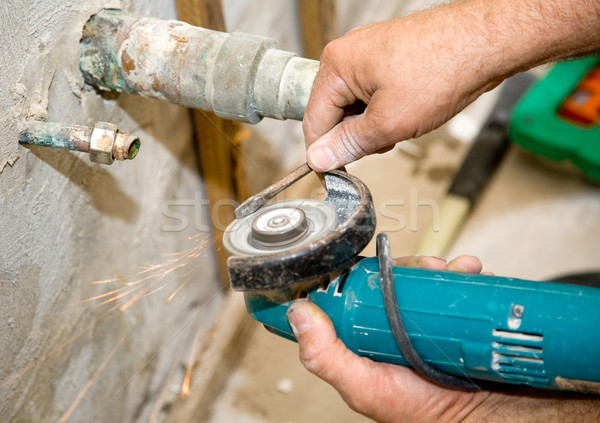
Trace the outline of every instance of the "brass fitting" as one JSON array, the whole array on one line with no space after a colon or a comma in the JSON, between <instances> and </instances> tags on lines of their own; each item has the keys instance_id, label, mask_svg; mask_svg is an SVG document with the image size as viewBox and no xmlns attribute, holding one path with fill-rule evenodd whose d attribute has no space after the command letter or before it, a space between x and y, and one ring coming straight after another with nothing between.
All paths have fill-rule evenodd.
<instances>
[{"instance_id":1,"label":"brass fitting","mask_svg":"<svg viewBox=\"0 0 600 423\"><path fill-rule=\"evenodd\" d=\"M114 160L129 160L134 158L138 153L141 143L138 137L119 131L115 124L104 122L99 122L92 128L75 125L68 125L36 121L32 121L28 123L28 128L20 134L19 143L24 144L30 144L79 151L89 153L91 161L107 165L112 164Z\"/></svg>"},{"instance_id":2,"label":"brass fitting","mask_svg":"<svg viewBox=\"0 0 600 423\"><path fill-rule=\"evenodd\" d=\"M89 149L90 160L99 163L108 165L112 164L114 160L121 160L132 159L137 154L139 147L139 138L126 133L119 132L117 127L113 124L105 122L97 122L93 129L90 138L90 151Z\"/></svg>"}]
</instances>

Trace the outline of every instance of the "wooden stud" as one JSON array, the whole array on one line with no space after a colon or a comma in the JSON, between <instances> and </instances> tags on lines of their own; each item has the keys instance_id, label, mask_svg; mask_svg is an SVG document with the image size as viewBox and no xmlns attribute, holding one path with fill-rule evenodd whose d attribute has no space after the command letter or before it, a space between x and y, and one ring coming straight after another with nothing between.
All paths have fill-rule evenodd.
<instances>
[{"instance_id":1,"label":"wooden stud","mask_svg":"<svg viewBox=\"0 0 600 423\"><path fill-rule=\"evenodd\" d=\"M206 421L210 412L212 404L221 391L244 348L256 323L248 316L242 294L227 289L222 307L212 327L204 336L203 343L204 347L197 355L192 369L188 394L180 396L172 403L164 416L164 422ZM233 206L229 207L222 205L243 200L247 195L247 190L244 183L240 143L247 138L249 130L241 130L238 123L222 119L211 113L199 110L192 111L201 168L207 194L211 208L211 223L215 235L220 236L228 223L234 219ZM225 27L221 0L176 0L176 5L180 19L193 25L223 31ZM222 246L222 238L219 237L216 251L222 283L228 287L229 282L226 270L227 253Z\"/></svg>"},{"instance_id":2,"label":"wooden stud","mask_svg":"<svg viewBox=\"0 0 600 423\"><path fill-rule=\"evenodd\" d=\"M203 348L198 355L191 374L189 391L187 395L178 397L172 404L164 421L173 423L188 422L205 422L211 414L211 407L221 391L231 372L243 354L246 345L254 329L258 326L248 315L245 307L243 294L230 290L226 296L220 313L212 329L208 332L203 341Z\"/></svg>"},{"instance_id":3,"label":"wooden stud","mask_svg":"<svg viewBox=\"0 0 600 423\"><path fill-rule=\"evenodd\" d=\"M204 348L198 355L191 374L189 394L175 399L165 416L165 422L206 421L210 413L210 408L225 384L231 370L236 364L255 325L247 313L242 295L229 290L225 296L223 306L211 330L207 332L203 341ZM193 110L194 125L206 191L214 212L212 218L214 234L220 235L226 224L234 218L233 207L213 207L232 200L240 201L248 197L243 168L245 162L240 145L249 135L249 130L240 130L240 125L234 122L221 119L211 113ZM300 13L305 45L306 57L318 58L325 44L335 36L333 0L300 0ZM221 0L175 0L180 19L193 25L223 31L225 27ZM223 282L228 283L225 263L227 255L219 241L217 255Z\"/></svg>"},{"instance_id":4,"label":"wooden stud","mask_svg":"<svg viewBox=\"0 0 600 423\"><path fill-rule=\"evenodd\" d=\"M211 225L215 236L219 237L215 244L217 261L222 283L226 286L229 282L226 267L227 254L222 245L222 235L225 228L235 217L233 212L234 208L233 202L245 199L246 191L243 180L235 177L240 174L238 168L242 162L239 155L240 146L236 144L239 123L221 119L212 113L199 110L192 110L196 139L198 146L199 158L207 195L210 203L210 215ZM221 0L176 0L176 6L180 20L184 21L192 25L225 32L225 24Z\"/></svg>"},{"instance_id":5,"label":"wooden stud","mask_svg":"<svg viewBox=\"0 0 600 423\"><path fill-rule=\"evenodd\" d=\"M304 48L304 56L308 58L318 60L323 49L327 43L337 37L337 29L335 15L335 0L299 0L298 3L300 23L302 33Z\"/></svg>"},{"instance_id":6,"label":"wooden stud","mask_svg":"<svg viewBox=\"0 0 600 423\"><path fill-rule=\"evenodd\" d=\"M225 31L225 24L223 10L221 0L175 0L179 20L189 23L189 24L219 31Z\"/></svg>"}]
</instances>

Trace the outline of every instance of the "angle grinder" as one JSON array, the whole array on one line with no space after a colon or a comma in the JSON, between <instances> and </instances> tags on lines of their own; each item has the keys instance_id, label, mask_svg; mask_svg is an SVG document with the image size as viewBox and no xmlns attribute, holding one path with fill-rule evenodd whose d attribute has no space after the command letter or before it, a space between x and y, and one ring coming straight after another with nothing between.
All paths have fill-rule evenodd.
<instances>
[{"instance_id":1,"label":"angle grinder","mask_svg":"<svg viewBox=\"0 0 600 423\"><path fill-rule=\"evenodd\" d=\"M600 288L566 283L532 281L501 277L392 266L389 242L385 233L377 236L377 257L363 258L357 256L375 234L375 214L371 195L363 182L342 170L325 173L327 196L325 200L289 200L267 203L279 192L311 171L305 164L282 180L243 203L236 211L237 218L224 233L224 245L232 255L227 262L232 288L245 292L245 301L249 314L272 332L287 339L295 340L286 316L287 309L295 299L304 298L315 303L330 317L338 336L351 351L373 360L411 367L434 383L451 388L466 390L488 389L494 383L519 384L542 388L600 393L600 335Z\"/></svg>"}]
</instances>

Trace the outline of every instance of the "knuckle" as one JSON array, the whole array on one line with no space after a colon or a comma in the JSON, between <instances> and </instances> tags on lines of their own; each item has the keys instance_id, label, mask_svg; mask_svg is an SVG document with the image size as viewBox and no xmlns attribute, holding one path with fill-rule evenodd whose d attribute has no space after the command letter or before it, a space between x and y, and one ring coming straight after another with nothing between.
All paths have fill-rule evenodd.
<instances>
[{"instance_id":1,"label":"knuckle","mask_svg":"<svg viewBox=\"0 0 600 423\"><path fill-rule=\"evenodd\" d=\"M349 125L345 125L341 124L343 125L339 125L336 135L337 140L340 147L345 152L344 156L350 156L354 161L366 155L367 153L366 149L363 147L360 136L356 132L355 128Z\"/></svg>"},{"instance_id":2,"label":"knuckle","mask_svg":"<svg viewBox=\"0 0 600 423\"><path fill-rule=\"evenodd\" d=\"M302 129L305 135L309 130L310 132L310 125L308 121L306 120L310 120L310 115L306 113L305 114L304 118L301 124Z\"/></svg>"},{"instance_id":3,"label":"knuckle","mask_svg":"<svg viewBox=\"0 0 600 423\"><path fill-rule=\"evenodd\" d=\"M309 111L308 107L307 109L304 118L302 122L302 130L304 135L307 140L307 141L311 141L314 137L314 131L312 131L312 124L311 126L312 115Z\"/></svg>"},{"instance_id":4,"label":"knuckle","mask_svg":"<svg viewBox=\"0 0 600 423\"><path fill-rule=\"evenodd\" d=\"M392 140L396 142L398 130L395 126L393 120L389 117L376 114L371 114L367 120L367 124L371 133L373 134L374 150L378 150L390 144Z\"/></svg>"},{"instance_id":5,"label":"knuckle","mask_svg":"<svg viewBox=\"0 0 600 423\"><path fill-rule=\"evenodd\" d=\"M343 361L343 356L347 350L339 338L336 338L333 344L324 345L322 344L305 345L300 348L300 359L305 368L312 373L322 378L327 379L331 372L339 371L339 363Z\"/></svg>"},{"instance_id":6,"label":"knuckle","mask_svg":"<svg viewBox=\"0 0 600 423\"><path fill-rule=\"evenodd\" d=\"M326 366L326 363L324 363L323 355L321 354L321 350L316 350L310 348L306 349L302 349L300 352L300 359L305 368L310 372L319 375Z\"/></svg>"},{"instance_id":7,"label":"knuckle","mask_svg":"<svg viewBox=\"0 0 600 423\"><path fill-rule=\"evenodd\" d=\"M352 389L346 389L343 393L343 399L352 410L363 415L370 416L374 415L376 410L378 401L374 399L372 392L365 392L364 388L359 384Z\"/></svg>"},{"instance_id":8,"label":"knuckle","mask_svg":"<svg viewBox=\"0 0 600 423\"><path fill-rule=\"evenodd\" d=\"M348 394L344 397L344 400L351 409L356 412L364 415L367 414L370 406L364 399L366 396L352 393Z\"/></svg>"},{"instance_id":9,"label":"knuckle","mask_svg":"<svg viewBox=\"0 0 600 423\"><path fill-rule=\"evenodd\" d=\"M325 45L320 56L320 61L324 63L330 62L332 60L337 56L337 54L340 43L337 39L332 41L331 41Z\"/></svg>"}]
</instances>

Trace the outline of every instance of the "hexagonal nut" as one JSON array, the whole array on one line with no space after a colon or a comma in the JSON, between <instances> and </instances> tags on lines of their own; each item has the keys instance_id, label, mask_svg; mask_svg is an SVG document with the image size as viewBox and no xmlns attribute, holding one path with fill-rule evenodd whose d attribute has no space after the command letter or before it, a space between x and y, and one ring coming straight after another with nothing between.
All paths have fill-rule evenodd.
<instances>
[{"instance_id":1,"label":"hexagonal nut","mask_svg":"<svg viewBox=\"0 0 600 423\"><path fill-rule=\"evenodd\" d=\"M94 127L90 139L90 150L89 152L90 160L94 162L108 165L112 164L114 160L113 154L113 150L118 130L116 126L110 123L104 122L98 122Z\"/></svg>"}]
</instances>

